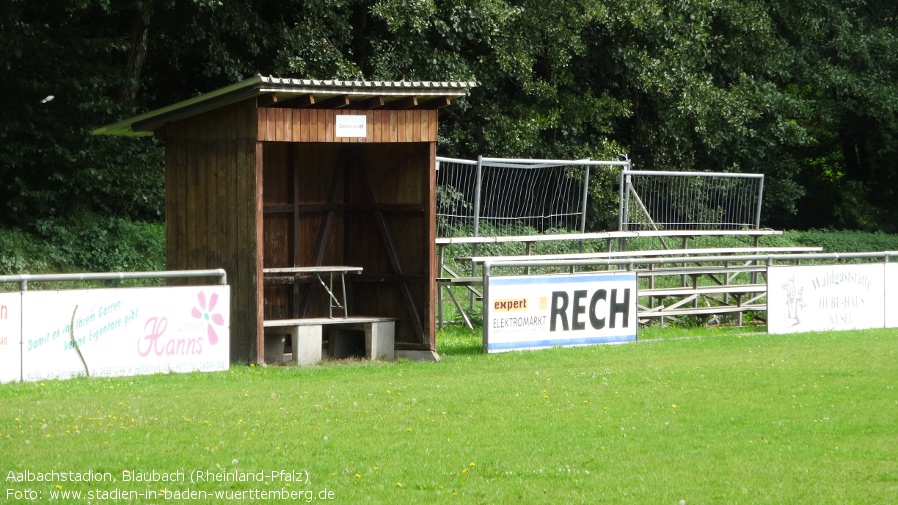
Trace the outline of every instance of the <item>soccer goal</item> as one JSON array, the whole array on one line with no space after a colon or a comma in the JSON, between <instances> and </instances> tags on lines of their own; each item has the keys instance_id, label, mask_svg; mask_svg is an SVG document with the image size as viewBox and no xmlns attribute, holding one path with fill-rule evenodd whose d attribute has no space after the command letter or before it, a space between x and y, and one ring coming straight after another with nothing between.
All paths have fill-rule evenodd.
<instances>
[{"instance_id":1,"label":"soccer goal","mask_svg":"<svg viewBox=\"0 0 898 505\"><path fill-rule=\"evenodd\" d=\"M437 236L443 238L477 236L498 236L580 232L585 231L590 167L609 166L629 169L629 161L552 160L492 158L480 157L476 160L437 157L436 196Z\"/></svg>"},{"instance_id":2,"label":"soccer goal","mask_svg":"<svg viewBox=\"0 0 898 505\"><path fill-rule=\"evenodd\" d=\"M764 182L764 174L696 172L634 171L624 169L621 173L620 188L620 230L730 230L759 229Z\"/></svg>"}]
</instances>

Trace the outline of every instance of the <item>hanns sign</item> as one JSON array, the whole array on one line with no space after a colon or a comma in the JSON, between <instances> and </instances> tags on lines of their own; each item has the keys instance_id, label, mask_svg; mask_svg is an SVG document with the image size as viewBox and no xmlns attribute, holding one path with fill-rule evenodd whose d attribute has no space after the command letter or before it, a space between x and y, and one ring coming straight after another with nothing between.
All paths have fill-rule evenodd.
<instances>
[{"instance_id":1,"label":"hanns sign","mask_svg":"<svg viewBox=\"0 0 898 505\"><path fill-rule=\"evenodd\" d=\"M628 272L598 272L581 274L489 278L486 290L484 336L484 347L487 352L498 352L519 349L531 349L558 346L570 346L631 341L636 339L636 275Z\"/></svg>"}]
</instances>

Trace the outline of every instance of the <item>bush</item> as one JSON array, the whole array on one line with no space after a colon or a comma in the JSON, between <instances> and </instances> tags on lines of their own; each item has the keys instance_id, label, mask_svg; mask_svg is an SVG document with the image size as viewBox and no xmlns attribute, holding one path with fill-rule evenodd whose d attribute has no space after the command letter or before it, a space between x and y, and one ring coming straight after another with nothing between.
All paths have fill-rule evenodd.
<instances>
[{"instance_id":1,"label":"bush","mask_svg":"<svg viewBox=\"0 0 898 505\"><path fill-rule=\"evenodd\" d=\"M0 257L0 273L8 275L47 273L140 271L153 271L165 269L165 228L163 223L134 222L126 218L114 217L101 219L94 216L93 219L62 219L42 220L35 223L33 234L15 229L0 229L0 248L4 252Z\"/></svg>"}]
</instances>

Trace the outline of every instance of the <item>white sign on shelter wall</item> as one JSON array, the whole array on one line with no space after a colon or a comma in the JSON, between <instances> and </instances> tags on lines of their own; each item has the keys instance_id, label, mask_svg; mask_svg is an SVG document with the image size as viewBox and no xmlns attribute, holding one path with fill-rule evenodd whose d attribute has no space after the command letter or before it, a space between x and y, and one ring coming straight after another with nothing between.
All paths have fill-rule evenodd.
<instances>
[{"instance_id":1,"label":"white sign on shelter wall","mask_svg":"<svg viewBox=\"0 0 898 505\"><path fill-rule=\"evenodd\" d=\"M367 135L367 116L363 115L335 115L335 136L338 138L365 138Z\"/></svg>"},{"instance_id":2,"label":"white sign on shelter wall","mask_svg":"<svg viewBox=\"0 0 898 505\"><path fill-rule=\"evenodd\" d=\"M810 266L772 266L768 268L767 284L768 288L767 304L768 332L778 334L809 331L843 330L885 327L885 264L871 264L818 265Z\"/></svg>"}]
</instances>

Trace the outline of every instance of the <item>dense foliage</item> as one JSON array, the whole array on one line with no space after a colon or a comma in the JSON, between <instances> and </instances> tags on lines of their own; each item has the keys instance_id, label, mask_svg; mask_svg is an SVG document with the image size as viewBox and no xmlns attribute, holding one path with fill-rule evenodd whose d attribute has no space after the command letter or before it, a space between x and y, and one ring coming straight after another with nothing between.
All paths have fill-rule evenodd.
<instances>
[{"instance_id":1,"label":"dense foliage","mask_svg":"<svg viewBox=\"0 0 898 505\"><path fill-rule=\"evenodd\" d=\"M0 4L0 91L5 99L0 124L0 225L38 232L87 223L98 216L157 222L163 218L162 146L150 139L92 138L94 128L259 74L316 78L410 80L477 80L469 97L442 111L439 153L448 156L589 157L607 159L625 151L639 168L761 172L766 174L764 225L780 228L826 228L898 232L896 187L898 136L898 3L884 0L732 0L284 0L276 3L257 0L6 0Z\"/></svg>"}]
</instances>

